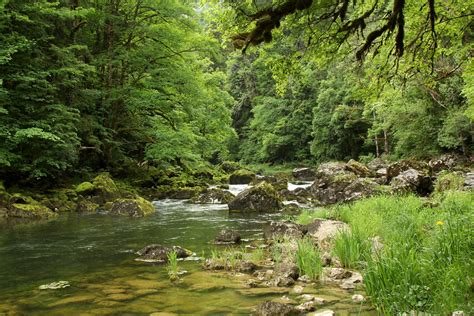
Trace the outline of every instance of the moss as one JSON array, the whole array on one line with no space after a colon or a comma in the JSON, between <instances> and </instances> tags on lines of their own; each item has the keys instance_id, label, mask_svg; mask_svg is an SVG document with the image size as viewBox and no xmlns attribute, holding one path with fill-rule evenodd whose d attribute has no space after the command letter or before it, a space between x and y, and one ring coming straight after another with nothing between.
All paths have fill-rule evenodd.
<instances>
[{"instance_id":1,"label":"moss","mask_svg":"<svg viewBox=\"0 0 474 316\"><path fill-rule=\"evenodd\" d=\"M11 204L8 210L8 216L11 217L24 218L39 219L43 219L52 218L57 216L57 214L47 207L29 196L24 195L17 193L10 198Z\"/></svg>"},{"instance_id":2,"label":"moss","mask_svg":"<svg viewBox=\"0 0 474 316\"><path fill-rule=\"evenodd\" d=\"M91 194L94 192L95 188L94 184L93 184L90 182L84 182L76 186L75 191L77 194L86 195Z\"/></svg>"},{"instance_id":3,"label":"moss","mask_svg":"<svg viewBox=\"0 0 474 316\"><path fill-rule=\"evenodd\" d=\"M256 176L255 173L252 172L248 170L242 169L236 171L231 174L229 180L231 184L246 184L250 183L255 180Z\"/></svg>"},{"instance_id":4,"label":"moss","mask_svg":"<svg viewBox=\"0 0 474 316\"><path fill-rule=\"evenodd\" d=\"M86 199L81 199L77 204L77 209L76 207L77 212L84 213L95 213L99 207L99 204L98 204Z\"/></svg>"},{"instance_id":5,"label":"moss","mask_svg":"<svg viewBox=\"0 0 474 316\"><path fill-rule=\"evenodd\" d=\"M109 173L101 173L96 177L94 178L93 183L94 187L99 190L103 190L112 193L118 193L118 189L115 182L114 181L111 177Z\"/></svg>"},{"instance_id":6,"label":"moss","mask_svg":"<svg viewBox=\"0 0 474 316\"><path fill-rule=\"evenodd\" d=\"M75 190L69 189L59 189L51 192L48 196L41 200L41 204L42 203L47 206L51 209L56 210L60 212L64 212L75 211L77 207L77 195Z\"/></svg>"}]
</instances>

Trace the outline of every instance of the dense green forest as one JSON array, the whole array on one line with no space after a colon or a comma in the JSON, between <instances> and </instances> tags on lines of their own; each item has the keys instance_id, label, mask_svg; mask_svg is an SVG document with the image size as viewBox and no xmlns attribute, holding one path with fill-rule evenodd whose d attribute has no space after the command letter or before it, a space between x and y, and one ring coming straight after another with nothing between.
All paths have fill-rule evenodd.
<instances>
[{"instance_id":1,"label":"dense green forest","mask_svg":"<svg viewBox=\"0 0 474 316\"><path fill-rule=\"evenodd\" d=\"M89 171L108 170L119 176L133 174L137 166L176 167L187 170L226 160L238 160L248 163L315 162L381 156L426 158L449 150L469 154L473 149L474 83L472 1L403 1L403 25L394 24L367 46L368 34L390 23L391 1L367 1L351 4L345 1L308 1L310 7L290 8L299 1L172 1L130 0L4 1L0 1L0 139L0 174L2 178L41 181ZM237 40L241 34L265 25L269 7L278 13L278 25L270 23L266 38L239 40L246 43L243 54ZM397 46L401 32L403 51Z\"/></svg>"}]
</instances>

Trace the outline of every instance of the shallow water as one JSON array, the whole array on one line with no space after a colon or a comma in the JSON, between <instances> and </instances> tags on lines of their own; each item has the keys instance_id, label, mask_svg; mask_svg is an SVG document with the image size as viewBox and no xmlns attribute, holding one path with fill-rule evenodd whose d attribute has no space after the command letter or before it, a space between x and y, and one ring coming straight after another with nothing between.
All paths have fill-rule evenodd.
<instances>
[{"instance_id":1,"label":"shallow water","mask_svg":"<svg viewBox=\"0 0 474 316\"><path fill-rule=\"evenodd\" d=\"M134 252L146 245L156 243L167 245L179 245L192 250L199 255L215 247L209 243L222 227L240 230L243 238L250 239L249 243L256 242L261 238L261 229L265 222L279 216L268 214L229 214L225 205L193 205L174 200L155 201L157 212L145 218L133 219L96 214L88 215L69 214L61 216L54 221L16 225L0 224L0 315L148 315L154 312L163 312L178 314L210 315L219 314L249 314L254 306L265 300L279 298L286 294L292 297L291 289L251 289L245 286L246 275L219 274L202 271L199 262L179 262L181 269L187 270L180 283L172 283L168 280L165 266L136 262ZM360 307L350 303L351 293L327 286L307 289L338 303L331 303L324 307L334 309L341 315L358 314ZM39 290L38 286L61 280L70 281L71 287L59 290ZM374 315L374 312L364 312L360 315Z\"/></svg>"}]
</instances>

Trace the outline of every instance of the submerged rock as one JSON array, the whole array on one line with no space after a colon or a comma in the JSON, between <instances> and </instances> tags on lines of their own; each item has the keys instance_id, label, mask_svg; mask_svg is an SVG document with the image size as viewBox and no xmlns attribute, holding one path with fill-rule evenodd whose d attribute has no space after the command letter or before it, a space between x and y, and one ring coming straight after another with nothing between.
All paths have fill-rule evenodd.
<instances>
[{"instance_id":1,"label":"submerged rock","mask_svg":"<svg viewBox=\"0 0 474 316\"><path fill-rule=\"evenodd\" d=\"M185 258L194 254L191 251L181 247L177 246L168 247L157 244L153 244L145 247L138 251L137 253L139 257L135 259L137 261L152 262L168 262L168 254L174 251L177 255L177 258Z\"/></svg>"},{"instance_id":2,"label":"submerged rock","mask_svg":"<svg viewBox=\"0 0 474 316\"><path fill-rule=\"evenodd\" d=\"M255 173L252 172L244 169L240 169L240 170L235 171L230 175L229 179L229 183L232 184L248 184L255 180L256 176Z\"/></svg>"},{"instance_id":3,"label":"submerged rock","mask_svg":"<svg viewBox=\"0 0 474 316\"><path fill-rule=\"evenodd\" d=\"M267 301L258 305L255 311L255 315L260 316L282 316L301 315L301 312L292 306L287 304L269 301Z\"/></svg>"},{"instance_id":4,"label":"submerged rock","mask_svg":"<svg viewBox=\"0 0 474 316\"><path fill-rule=\"evenodd\" d=\"M241 236L239 232L233 230L226 229L222 230L221 230L215 238L214 241L215 243L220 244L239 243L241 239Z\"/></svg>"},{"instance_id":5,"label":"submerged rock","mask_svg":"<svg viewBox=\"0 0 474 316\"><path fill-rule=\"evenodd\" d=\"M311 181L315 179L316 173L314 169L312 168L308 168L304 167L306 168L297 168L293 169L292 173L293 177L297 180L304 181Z\"/></svg>"},{"instance_id":6,"label":"submerged rock","mask_svg":"<svg viewBox=\"0 0 474 316\"><path fill-rule=\"evenodd\" d=\"M255 186L247 189L237 195L233 200L228 203L229 209L230 211L255 212L274 212L278 210L282 207L282 203L281 198L273 187L269 183L263 182Z\"/></svg>"},{"instance_id":7,"label":"submerged rock","mask_svg":"<svg viewBox=\"0 0 474 316\"><path fill-rule=\"evenodd\" d=\"M116 199L109 207L109 213L112 215L117 215L133 217L142 217L150 214L155 212L155 208L152 203L140 197L134 197L136 198L124 199Z\"/></svg>"},{"instance_id":8,"label":"submerged rock","mask_svg":"<svg viewBox=\"0 0 474 316\"><path fill-rule=\"evenodd\" d=\"M203 269L208 270L223 270L236 272L243 273L251 273L255 271L257 267L255 264L250 261L239 259L235 259L231 261L225 258L220 258L218 259L206 259L203 265Z\"/></svg>"},{"instance_id":9,"label":"submerged rock","mask_svg":"<svg viewBox=\"0 0 474 316\"><path fill-rule=\"evenodd\" d=\"M197 196L192 197L190 200L191 203L200 204L226 204L230 202L230 201L236 197L233 194L228 191L223 190L214 188L210 189L207 189L203 192Z\"/></svg>"}]
</instances>

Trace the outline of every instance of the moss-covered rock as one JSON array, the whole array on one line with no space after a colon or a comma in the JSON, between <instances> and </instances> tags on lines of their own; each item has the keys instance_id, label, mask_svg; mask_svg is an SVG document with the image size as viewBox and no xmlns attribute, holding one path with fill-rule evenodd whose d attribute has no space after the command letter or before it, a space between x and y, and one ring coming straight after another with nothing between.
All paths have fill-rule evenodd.
<instances>
[{"instance_id":1,"label":"moss-covered rock","mask_svg":"<svg viewBox=\"0 0 474 316\"><path fill-rule=\"evenodd\" d=\"M99 204L95 203L88 199L80 199L77 204L76 210L80 213L95 213L99 208L100 207Z\"/></svg>"},{"instance_id":2,"label":"moss-covered rock","mask_svg":"<svg viewBox=\"0 0 474 316\"><path fill-rule=\"evenodd\" d=\"M75 191L77 194L84 195L91 195L94 193L95 187L91 182L83 182L76 186Z\"/></svg>"},{"instance_id":3,"label":"moss-covered rock","mask_svg":"<svg viewBox=\"0 0 474 316\"><path fill-rule=\"evenodd\" d=\"M220 164L220 168L225 172L228 173L232 173L235 171L242 169L242 167L239 163L231 161L225 161Z\"/></svg>"},{"instance_id":4,"label":"moss-covered rock","mask_svg":"<svg viewBox=\"0 0 474 316\"><path fill-rule=\"evenodd\" d=\"M359 176L364 177L373 177L375 176L375 172L371 170L363 164L352 159L347 162L346 166L346 170L350 171Z\"/></svg>"},{"instance_id":5,"label":"moss-covered rock","mask_svg":"<svg viewBox=\"0 0 474 316\"><path fill-rule=\"evenodd\" d=\"M10 204L8 208L7 215L9 217L29 219L47 219L56 217L57 213L54 212L46 206L37 201L31 197L17 193L11 196L10 200Z\"/></svg>"},{"instance_id":6,"label":"moss-covered rock","mask_svg":"<svg viewBox=\"0 0 474 316\"><path fill-rule=\"evenodd\" d=\"M94 190L94 199L96 203L101 204L119 197L120 196L120 192L115 182L108 173L101 173L93 180Z\"/></svg>"},{"instance_id":7,"label":"moss-covered rock","mask_svg":"<svg viewBox=\"0 0 474 316\"><path fill-rule=\"evenodd\" d=\"M53 191L48 193L48 194L45 198L41 200L41 203L53 210L59 212L69 212L77 210L77 195L75 190L69 189L58 189Z\"/></svg>"},{"instance_id":8,"label":"moss-covered rock","mask_svg":"<svg viewBox=\"0 0 474 316\"><path fill-rule=\"evenodd\" d=\"M423 176L431 177L431 169L428 163L423 162L414 160L403 160L396 162L392 164L387 167L387 177L388 181L396 177L405 171L411 169L415 170Z\"/></svg>"},{"instance_id":9,"label":"moss-covered rock","mask_svg":"<svg viewBox=\"0 0 474 316\"><path fill-rule=\"evenodd\" d=\"M141 197L134 197L136 198L125 199L121 198L114 201L112 203L108 208L110 208L109 213L113 215L117 215L133 217L142 217L150 214L154 212L155 208L153 204Z\"/></svg>"},{"instance_id":10,"label":"moss-covered rock","mask_svg":"<svg viewBox=\"0 0 474 316\"><path fill-rule=\"evenodd\" d=\"M255 186L248 188L236 196L228 205L230 211L253 212L274 212L279 210L282 206L282 201L281 197L273 187L273 186L265 182L263 182Z\"/></svg>"},{"instance_id":11,"label":"moss-covered rock","mask_svg":"<svg viewBox=\"0 0 474 316\"><path fill-rule=\"evenodd\" d=\"M250 183L252 185L256 185L262 182L266 182L269 183L278 191L286 190L288 187L288 179L285 177L274 176L276 175L272 176L266 176L257 178Z\"/></svg>"},{"instance_id":12,"label":"moss-covered rock","mask_svg":"<svg viewBox=\"0 0 474 316\"><path fill-rule=\"evenodd\" d=\"M230 175L229 179L229 183L232 184L248 184L255 180L256 176L255 173L252 172L248 170L242 169L235 171Z\"/></svg>"},{"instance_id":13,"label":"moss-covered rock","mask_svg":"<svg viewBox=\"0 0 474 316\"><path fill-rule=\"evenodd\" d=\"M10 196L6 190L2 181L0 181L0 218L8 216L7 215L7 210L8 202L10 198Z\"/></svg>"},{"instance_id":14,"label":"moss-covered rock","mask_svg":"<svg viewBox=\"0 0 474 316\"><path fill-rule=\"evenodd\" d=\"M214 188L212 189L206 189L205 191L198 195L191 198L189 202L196 204L226 204L230 202L235 196L231 193L227 191L219 189Z\"/></svg>"}]
</instances>

